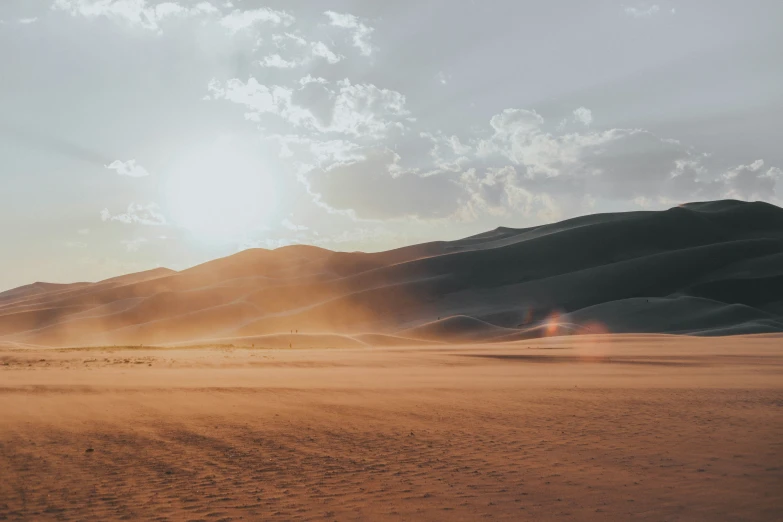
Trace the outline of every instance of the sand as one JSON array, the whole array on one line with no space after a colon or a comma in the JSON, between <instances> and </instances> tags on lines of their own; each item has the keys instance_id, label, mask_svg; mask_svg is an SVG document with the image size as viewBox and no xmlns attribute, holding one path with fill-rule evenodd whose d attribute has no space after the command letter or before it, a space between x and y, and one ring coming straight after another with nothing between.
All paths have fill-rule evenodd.
<instances>
[{"instance_id":1,"label":"sand","mask_svg":"<svg viewBox=\"0 0 783 522\"><path fill-rule=\"evenodd\" d=\"M297 340L293 349L211 347L44 349L5 345L0 352L0 520L550 520L780 520L783 515L783 338L773 336L710 338L659 336L581 336L520 342L450 346L400 346L309 349Z\"/></svg>"}]
</instances>

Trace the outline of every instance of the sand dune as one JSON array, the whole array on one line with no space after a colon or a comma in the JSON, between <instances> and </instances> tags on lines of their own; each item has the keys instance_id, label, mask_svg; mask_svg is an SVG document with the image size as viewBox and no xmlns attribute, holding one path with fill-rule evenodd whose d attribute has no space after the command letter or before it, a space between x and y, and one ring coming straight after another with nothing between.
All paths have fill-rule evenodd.
<instances>
[{"instance_id":1,"label":"sand dune","mask_svg":"<svg viewBox=\"0 0 783 522\"><path fill-rule=\"evenodd\" d=\"M717 334L783 332L783 209L764 203L716 201L690 204L660 212L639 212L592 215L529 229L501 228L457 241L427 243L379 253L335 252L311 246L293 246L274 250L252 249L179 272L159 269L98 282L67 285L38 283L0 293L0 341L49 346L182 343L281 335L295 331L309 334L338 335L355 340L364 334L442 342L472 342L604 331L660 333Z\"/></svg>"}]
</instances>

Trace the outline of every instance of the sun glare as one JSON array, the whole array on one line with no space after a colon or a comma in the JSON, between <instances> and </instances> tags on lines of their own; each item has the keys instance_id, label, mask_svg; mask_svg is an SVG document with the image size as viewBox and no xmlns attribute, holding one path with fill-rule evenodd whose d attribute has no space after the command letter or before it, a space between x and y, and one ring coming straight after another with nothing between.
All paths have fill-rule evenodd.
<instances>
[{"instance_id":1,"label":"sun glare","mask_svg":"<svg viewBox=\"0 0 783 522\"><path fill-rule=\"evenodd\" d=\"M230 140L224 138L211 146L188 155L178 162L168 175L166 189L167 207L174 223L188 230L199 240L215 242L236 240L266 226L275 208L275 189L273 180L260 159Z\"/></svg>"}]
</instances>

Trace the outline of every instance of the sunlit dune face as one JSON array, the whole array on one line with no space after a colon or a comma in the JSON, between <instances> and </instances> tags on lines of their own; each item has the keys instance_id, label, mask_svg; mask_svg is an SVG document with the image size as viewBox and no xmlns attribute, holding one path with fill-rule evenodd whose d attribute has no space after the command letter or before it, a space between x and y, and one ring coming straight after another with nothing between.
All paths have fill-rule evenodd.
<instances>
[{"instance_id":1,"label":"sunlit dune face","mask_svg":"<svg viewBox=\"0 0 783 522\"><path fill-rule=\"evenodd\" d=\"M221 140L210 147L195 151L178 161L168 174L166 188L167 208L175 224L188 230L199 240L212 242L229 241L245 237L252 232L265 227L275 210L276 192L271 173L266 171L260 159L230 140Z\"/></svg>"}]
</instances>

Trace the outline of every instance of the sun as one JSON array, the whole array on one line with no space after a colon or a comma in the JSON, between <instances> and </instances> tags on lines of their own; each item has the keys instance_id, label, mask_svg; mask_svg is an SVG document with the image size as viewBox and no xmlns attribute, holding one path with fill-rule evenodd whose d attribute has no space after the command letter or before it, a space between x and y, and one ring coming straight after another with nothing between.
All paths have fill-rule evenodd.
<instances>
[{"instance_id":1,"label":"sun","mask_svg":"<svg viewBox=\"0 0 783 522\"><path fill-rule=\"evenodd\" d=\"M275 210L276 192L273 178L263 164L262 159L245 145L233 140L226 138L186 155L174 164L167 176L165 191L168 211L174 223L186 229L197 239L212 242L232 241L245 238L252 232L265 228Z\"/></svg>"}]
</instances>

